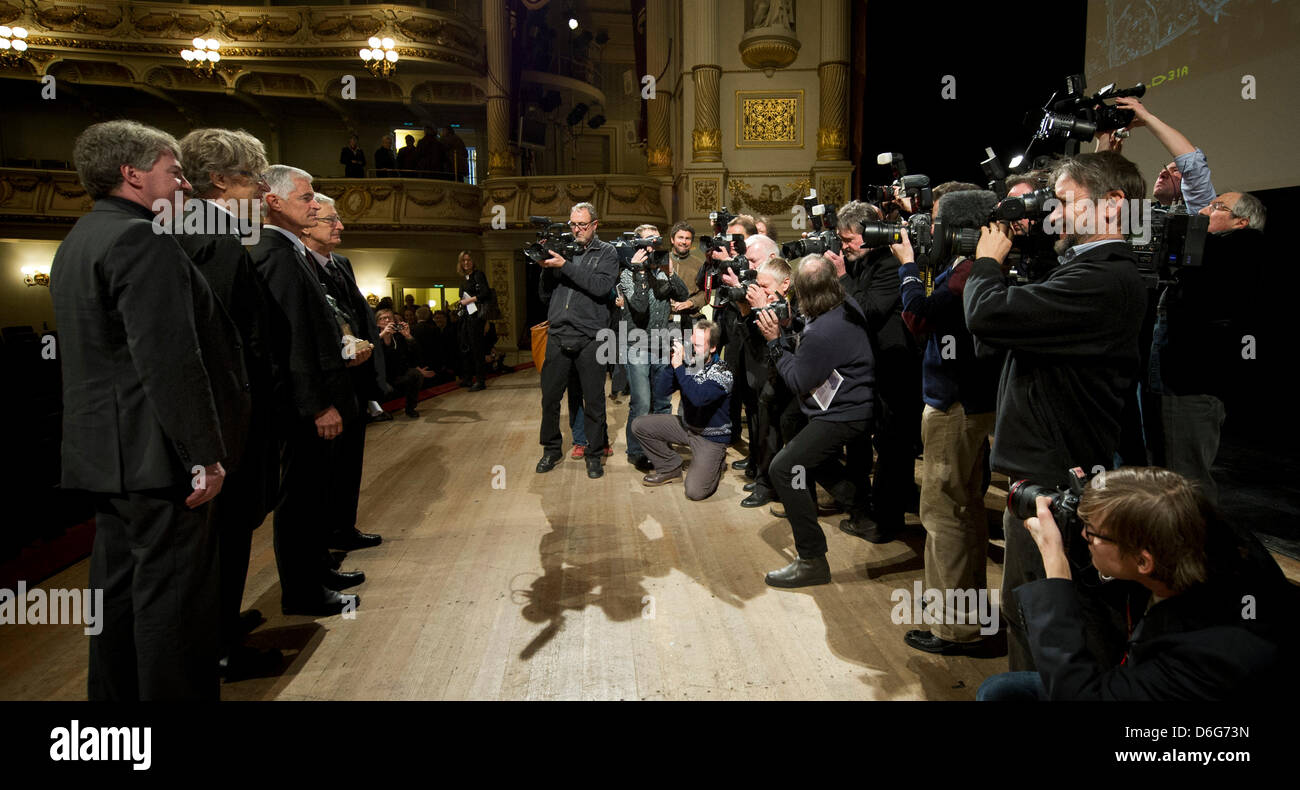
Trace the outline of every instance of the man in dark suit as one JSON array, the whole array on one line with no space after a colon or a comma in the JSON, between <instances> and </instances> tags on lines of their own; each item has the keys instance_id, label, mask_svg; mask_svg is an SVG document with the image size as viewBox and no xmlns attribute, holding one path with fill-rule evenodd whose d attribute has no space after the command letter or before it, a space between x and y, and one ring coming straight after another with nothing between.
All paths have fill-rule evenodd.
<instances>
[{"instance_id":1,"label":"man in dark suit","mask_svg":"<svg viewBox=\"0 0 1300 790\"><path fill-rule=\"evenodd\" d=\"M374 158L377 177L397 177L396 162L392 148L393 140L392 135L385 135L381 140L381 146L375 151Z\"/></svg>"},{"instance_id":2,"label":"man in dark suit","mask_svg":"<svg viewBox=\"0 0 1300 790\"><path fill-rule=\"evenodd\" d=\"M96 508L96 536L91 560L90 587L104 590L104 610L97 613L103 630L91 639L88 691L90 700L218 699L216 538L206 503L222 490L228 453L223 439L218 402L240 414L241 367L218 368L222 348L203 348L194 305L213 305L212 294L175 239L154 223L155 207L174 216L179 191L190 187L182 174L178 142L165 132L130 121L113 121L90 126L75 142L74 157L79 178L96 205L74 227L57 251L51 270L51 295L59 328L64 388L62 487L91 492Z\"/></svg>"},{"instance_id":3,"label":"man in dark suit","mask_svg":"<svg viewBox=\"0 0 1300 790\"><path fill-rule=\"evenodd\" d=\"M246 132L221 129L194 130L179 142L197 201L188 204L183 230L176 237L222 304L222 319L234 321L243 363L249 375L252 415L238 463L231 463L222 496L213 503L213 522L219 536L221 669L227 680L270 674L280 667L282 656L278 650L260 650L243 646L244 637L262 621L261 613L253 609L241 618L241 607L249 563L252 534L273 507L278 486L278 446L274 432L273 377L269 352L269 297L254 270L248 250L261 230L257 219L266 185L263 179L268 166L262 142Z\"/></svg>"},{"instance_id":4,"label":"man in dark suit","mask_svg":"<svg viewBox=\"0 0 1300 790\"><path fill-rule=\"evenodd\" d=\"M370 351L357 351L351 359L345 358L340 323L299 237L302 231L314 225L320 206L315 200L310 173L280 164L267 170L266 219L261 238L251 253L257 271L272 296L273 359L276 370L277 403L285 410L278 421L282 430L280 495L275 511L275 548L281 581L282 609L286 614L328 615L354 612L360 597L340 594L337 590L357 583L356 578L333 571L326 545L330 498L338 457L334 442L349 421L355 419L360 410L347 368L364 363Z\"/></svg>"},{"instance_id":5,"label":"man in dark suit","mask_svg":"<svg viewBox=\"0 0 1300 790\"><path fill-rule=\"evenodd\" d=\"M341 149L339 162L345 166L345 178L364 178L366 161L363 149L359 148L357 135L352 135L349 139L349 145Z\"/></svg>"},{"instance_id":6,"label":"man in dark suit","mask_svg":"<svg viewBox=\"0 0 1300 790\"><path fill-rule=\"evenodd\" d=\"M372 311L356 283L351 263L346 257L333 252L340 242L343 225L333 199L318 192L315 197L321 208L315 224L304 231L302 239L318 279L348 320L353 336L377 345L379 338ZM356 526L365 444L365 410L359 410L355 419L345 424L343 432L334 441L338 455L337 484L330 489L334 501L329 512L335 520L327 538L329 547L346 550L378 546L383 539L380 535L360 532ZM354 390L361 402L386 399L386 394L379 384L384 354L373 354L371 358L349 370Z\"/></svg>"}]
</instances>

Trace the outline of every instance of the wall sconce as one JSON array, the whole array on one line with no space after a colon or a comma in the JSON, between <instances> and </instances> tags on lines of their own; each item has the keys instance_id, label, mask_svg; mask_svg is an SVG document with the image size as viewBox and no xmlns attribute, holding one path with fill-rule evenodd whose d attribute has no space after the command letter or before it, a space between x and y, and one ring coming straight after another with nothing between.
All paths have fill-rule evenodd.
<instances>
[{"instance_id":1,"label":"wall sconce","mask_svg":"<svg viewBox=\"0 0 1300 790\"><path fill-rule=\"evenodd\" d=\"M50 283L49 270L49 265L35 266L29 265L21 268L25 284L30 287L35 286L43 286L48 287Z\"/></svg>"},{"instance_id":2,"label":"wall sconce","mask_svg":"<svg viewBox=\"0 0 1300 790\"><path fill-rule=\"evenodd\" d=\"M393 39L386 37L382 39L375 37L370 37L368 43L370 48L360 50L360 56L368 70L375 76L388 77L395 69L399 56Z\"/></svg>"},{"instance_id":3,"label":"wall sconce","mask_svg":"<svg viewBox=\"0 0 1300 790\"><path fill-rule=\"evenodd\" d=\"M206 76L211 74L215 65L221 58L219 51L220 44L214 39L205 39L197 36L192 42L194 49L183 49L180 54L183 60L195 71Z\"/></svg>"},{"instance_id":4,"label":"wall sconce","mask_svg":"<svg viewBox=\"0 0 1300 790\"><path fill-rule=\"evenodd\" d=\"M0 60L7 65L19 61L25 57L28 46L26 39L29 32L24 28L0 25Z\"/></svg>"},{"instance_id":5,"label":"wall sconce","mask_svg":"<svg viewBox=\"0 0 1300 790\"><path fill-rule=\"evenodd\" d=\"M374 293L368 293L365 297L367 304L372 308L377 308L380 300Z\"/></svg>"}]
</instances>

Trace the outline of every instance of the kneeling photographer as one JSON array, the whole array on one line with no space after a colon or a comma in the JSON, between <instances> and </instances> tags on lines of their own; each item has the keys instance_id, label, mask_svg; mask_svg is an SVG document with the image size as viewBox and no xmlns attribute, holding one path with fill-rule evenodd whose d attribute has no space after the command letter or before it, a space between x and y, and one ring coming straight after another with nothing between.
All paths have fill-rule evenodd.
<instances>
[{"instance_id":1,"label":"kneeling photographer","mask_svg":"<svg viewBox=\"0 0 1300 790\"><path fill-rule=\"evenodd\" d=\"M770 361L791 391L798 395L808 423L775 457L769 466L773 484L792 527L798 557L786 567L766 574L766 583L772 587L791 588L830 583L826 538L817 520L816 484L820 484L840 502L857 504L865 489L866 477L840 463L840 447L860 440L870 429L873 403L874 363L864 315L858 306L844 291L833 266L822 256L808 256L795 274L793 285L807 322L796 350L790 354L780 343L781 324L772 310L760 311L755 321L768 343Z\"/></svg>"},{"instance_id":2,"label":"kneeling photographer","mask_svg":"<svg viewBox=\"0 0 1300 790\"><path fill-rule=\"evenodd\" d=\"M1265 700L1288 694L1297 645L1293 622L1298 595L1268 552L1249 532L1236 530L1224 522L1196 485L1172 471L1158 468L1128 467L1100 474L1077 495L1034 496L1036 514L1013 526L1032 536L1046 575L1017 589L1037 672L1009 672L987 678L978 691L979 700L1138 700L1142 701ZM1113 586L1127 622L1123 660L1112 666L1096 661L1085 644L1086 606L1079 593L1079 584ZM1061 533L1083 536L1091 559L1090 566L1073 570ZM1016 517L1027 517L1030 503L1022 496Z\"/></svg>"},{"instance_id":3,"label":"kneeling photographer","mask_svg":"<svg viewBox=\"0 0 1300 790\"><path fill-rule=\"evenodd\" d=\"M728 417L733 378L725 363L718 359L717 351L720 341L720 329L717 324L703 320L695 325L692 334L693 357L690 365L686 365L685 350L679 341L675 341L669 367L660 370L655 382L655 396L668 400L674 390L681 390L681 415L663 414L643 415L635 420L631 428L653 463L654 471L643 478L643 484L650 487L666 484L682 476L683 457L669 447L669 443L685 444L691 448L692 462L685 480L686 497L691 500L703 500L715 491L724 469L727 445L731 432Z\"/></svg>"},{"instance_id":4,"label":"kneeling photographer","mask_svg":"<svg viewBox=\"0 0 1300 790\"><path fill-rule=\"evenodd\" d=\"M616 241L614 245L619 251L621 267L619 285L631 324L617 334L631 339L633 328L644 333L645 342L629 340L626 344L626 366L630 391L629 413L625 431L628 461L641 471L650 472L651 465L632 429L633 420L647 413L666 414L671 412L671 395L652 395L652 384L666 364L662 356L670 351L666 339L673 335L672 304L686 299L689 293L685 284L675 272L667 251L658 251L659 231L652 225L646 224L635 228L636 241Z\"/></svg>"}]
</instances>

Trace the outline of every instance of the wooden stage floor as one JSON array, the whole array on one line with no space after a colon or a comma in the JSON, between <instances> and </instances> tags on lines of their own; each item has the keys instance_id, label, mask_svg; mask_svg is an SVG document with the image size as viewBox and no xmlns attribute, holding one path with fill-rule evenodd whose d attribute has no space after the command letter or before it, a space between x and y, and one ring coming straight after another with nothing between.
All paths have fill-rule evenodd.
<instances>
[{"instance_id":1,"label":"wooden stage floor","mask_svg":"<svg viewBox=\"0 0 1300 790\"><path fill-rule=\"evenodd\" d=\"M762 509L741 509L743 476L729 468L715 496L703 502L688 502L680 483L647 489L625 455L626 397L608 405L615 451L601 480L588 480L583 462L567 459L549 474L535 475L540 395L537 372L529 370L494 379L483 393L459 391L422 402L418 420L401 417L368 427L359 527L385 536L382 546L350 553L342 568L367 574L355 619L282 616L269 520L255 534L245 603L268 616L249 643L286 651L280 674L222 685L223 700L522 700L699 699L972 700L983 677L1006 669L1006 658L939 657L908 648L901 639L910 626L891 623L892 591L912 590L922 571L923 532L915 526L896 542L874 546L837 530L838 515L824 519L834 583L793 592L768 588L762 574L787 563L794 553L789 524ZM0 626L0 699L75 700L85 698L87 645L81 626ZM88 560L43 582L46 588L85 588ZM991 543L987 583L996 589L1001 579L1001 544ZM987 504L1000 511L1004 495L996 479Z\"/></svg>"}]
</instances>

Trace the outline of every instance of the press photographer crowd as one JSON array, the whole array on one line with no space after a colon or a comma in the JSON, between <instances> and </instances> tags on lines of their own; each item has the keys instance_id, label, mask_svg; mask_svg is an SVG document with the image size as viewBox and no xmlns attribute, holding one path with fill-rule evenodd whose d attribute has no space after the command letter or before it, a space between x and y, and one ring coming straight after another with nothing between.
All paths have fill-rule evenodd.
<instances>
[{"instance_id":1,"label":"press photographer crowd","mask_svg":"<svg viewBox=\"0 0 1300 790\"><path fill-rule=\"evenodd\" d=\"M875 545L902 539L911 512L925 529L923 586L952 593L928 604L931 626L899 635L918 652L977 656L1005 638L1011 669L984 682L980 699L1233 699L1274 697L1295 649L1295 589L1256 539L1220 517L1212 469L1226 412L1221 390L1242 364L1242 337L1251 333L1253 268L1261 262L1265 209L1249 192L1216 192L1205 154L1128 92L1056 102L1041 133L1096 141L1097 150L1006 169L990 155L984 186L909 173L902 155L883 155L895 178L838 207L805 198L806 230L782 244L772 220L718 208L704 234L682 221L663 232L647 224L605 242L596 205L574 204L566 222L534 217L539 232L520 257L541 268L538 295L549 306L541 378L540 475L564 461L561 406L567 400L571 452L597 480L618 442L607 421L606 376L630 396L622 448L646 487L682 482L689 501L717 495L731 448L745 448L743 509L766 507L789 523L798 557L766 575L767 585L788 590L831 582L822 517L840 513L839 530ZM413 304L368 304L340 247L344 228L333 200L314 191L311 173L268 161L262 142L243 131L200 128L180 139L130 120L91 125L75 142L75 168L95 204L60 245L50 273L64 388L62 487L92 496L97 520L89 586L105 590L106 625L90 642L90 700L218 699L220 674L233 681L280 666L280 652L244 646L261 614L241 611L253 530L271 513L284 614L352 616L363 571L342 569L348 552L380 545L382 537L357 528L367 421L390 419L378 404L400 397L413 418L423 386L456 378L477 393L494 363L496 294L468 251L460 253L457 318ZM1005 636L982 633L975 591L986 591L989 524L983 503L994 471L1010 479L1000 604ZM1149 197L1143 175L1121 152L1125 135L1144 126L1170 151ZM211 209L260 226L260 236L179 229L184 218ZM155 216L166 207L178 220L163 233Z\"/></svg>"},{"instance_id":2,"label":"press photographer crowd","mask_svg":"<svg viewBox=\"0 0 1300 790\"><path fill-rule=\"evenodd\" d=\"M840 531L878 545L901 537L906 513L917 513L925 532L924 586L941 594L928 604L930 629L905 632L909 647L939 655L978 655L987 650L974 591L985 591L989 530L984 504L992 470L1013 481L1002 527L1006 542L1000 602L1011 671L987 679L979 699L1259 699L1275 694L1296 647L1295 589L1256 538L1221 518L1212 471L1225 414L1222 392L1243 361L1242 340L1252 333L1251 273L1261 262L1264 206L1248 192L1216 192L1204 153L1141 104L1141 87L1050 103L1039 136L1095 140L1095 152L1039 157L1035 168L1009 174L993 155L983 164L988 187L908 173L902 155L882 154L896 178L839 207L803 201L811 229L781 246L768 219L716 210L708 236L678 222L663 243L656 228L643 226L611 243L599 239L596 207L578 203L565 224L534 217L539 236L524 255L542 269L540 291L549 306L538 473L548 473L563 460L560 405L567 389L575 458L584 458L589 479L601 478L612 446L605 419L605 375L625 376L630 393L625 453L650 487L683 479L690 501L713 496L723 475L727 446L746 447L743 509L766 506L790 523L798 558L765 576L772 588L799 588L831 582L821 515L841 513ZM1141 126L1149 129L1173 158L1157 175L1150 201L1142 173L1120 153L1126 136Z\"/></svg>"}]
</instances>

